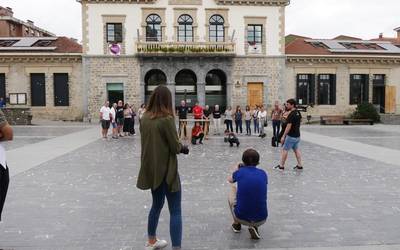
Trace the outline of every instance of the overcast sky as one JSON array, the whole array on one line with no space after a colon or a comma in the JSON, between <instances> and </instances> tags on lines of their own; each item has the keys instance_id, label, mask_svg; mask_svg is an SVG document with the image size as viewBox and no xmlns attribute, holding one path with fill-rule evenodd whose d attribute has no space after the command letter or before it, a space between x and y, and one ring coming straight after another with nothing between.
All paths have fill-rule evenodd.
<instances>
[{"instance_id":1,"label":"overcast sky","mask_svg":"<svg viewBox=\"0 0 400 250\"><path fill-rule=\"evenodd\" d=\"M360 37L365 39L376 38L381 31L387 36L395 36L393 29L400 26L400 0L291 0L291 5L287 8L286 19L286 34L297 34L317 38L332 38L341 34ZM0 0L0 5L13 8L15 17L24 20L29 19L35 22L35 24L56 34L81 39L81 5L74 0Z\"/></svg>"}]
</instances>

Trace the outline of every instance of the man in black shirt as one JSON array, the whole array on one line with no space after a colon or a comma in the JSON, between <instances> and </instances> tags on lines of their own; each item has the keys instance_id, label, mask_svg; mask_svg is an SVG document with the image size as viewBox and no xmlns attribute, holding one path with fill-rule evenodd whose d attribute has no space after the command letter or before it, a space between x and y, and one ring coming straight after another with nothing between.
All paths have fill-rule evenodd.
<instances>
[{"instance_id":1,"label":"man in black shirt","mask_svg":"<svg viewBox=\"0 0 400 250\"><path fill-rule=\"evenodd\" d=\"M287 159L288 153L289 150L293 149L298 163L294 169L295 170L302 170L303 168L301 157L301 153L299 149L300 135L300 126L302 117L300 113L296 108L296 101L293 99L289 99L287 102L287 108L290 113L287 119L287 125L285 130L281 139L281 143L283 146L281 156L281 161L279 165L274 168L277 169L284 170L285 163Z\"/></svg>"},{"instance_id":2,"label":"man in black shirt","mask_svg":"<svg viewBox=\"0 0 400 250\"><path fill-rule=\"evenodd\" d=\"M206 121L203 124L203 130L205 134L205 138L207 141L210 127L210 125L211 110L209 106L210 105L206 105L204 110L203 111L203 119Z\"/></svg>"},{"instance_id":3,"label":"man in black shirt","mask_svg":"<svg viewBox=\"0 0 400 250\"><path fill-rule=\"evenodd\" d=\"M176 109L178 109L179 125L179 129L178 133L180 138L183 136L184 136L185 141L187 138L187 121L188 106L187 108L186 103L183 99L181 102L181 105ZM183 131L183 135L182 134ZM182 120L184 121L181 121Z\"/></svg>"},{"instance_id":4,"label":"man in black shirt","mask_svg":"<svg viewBox=\"0 0 400 250\"><path fill-rule=\"evenodd\" d=\"M118 135L121 137L123 137L122 133L124 122L124 114L123 101L121 100L119 100L117 105L116 112L116 120L118 131Z\"/></svg>"},{"instance_id":5,"label":"man in black shirt","mask_svg":"<svg viewBox=\"0 0 400 250\"><path fill-rule=\"evenodd\" d=\"M221 112L219 106L220 105L215 105L213 113L213 117L215 133L213 134L218 135L220 134L221 126Z\"/></svg>"}]
</instances>

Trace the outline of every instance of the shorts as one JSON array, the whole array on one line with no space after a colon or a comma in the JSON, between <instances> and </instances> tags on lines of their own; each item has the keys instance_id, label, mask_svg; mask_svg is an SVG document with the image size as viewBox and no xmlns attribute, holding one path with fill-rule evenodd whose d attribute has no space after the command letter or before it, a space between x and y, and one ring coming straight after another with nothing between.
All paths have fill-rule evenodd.
<instances>
[{"instance_id":1,"label":"shorts","mask_svg":"<svg viewBox=\"0 0 400 250\"><path fill-rule=\"evenodd\" d=\"M285 141L283 147L284 150L288 151L292 149L295 150L297 150L299 146L300 141L300 137L294 137L286 136Z\"/></svg>"},{"instance_id":2,"label":"shorts","mask_svg":"<svg viewBox=\"0 0 400 250\"><path fill-rule=\"evenodd\" d=\"M113 122L110 124L113 126L111 127L115 129L117 127L117 123L115 122Z\"/></svg>"},{"instance_id":3,"label":"shorts","mask_svg":"<svg viewBox=\"0 0 400 250\"><path fill-rule=\"evenodd\" d=\"M124 118L117 118L117 125L119 126L123 126L124 122Z\"/></svg>"},{"instance_id":4,"label":"shorts","mask_svg":"<svg viewBox=\"0 0 400 250\"><path fill-rule=\"evenodd\" d=\"M103 129L109 129L110 125L110 120L101 120L101 125Z\"/></svg>"}]
</instances>

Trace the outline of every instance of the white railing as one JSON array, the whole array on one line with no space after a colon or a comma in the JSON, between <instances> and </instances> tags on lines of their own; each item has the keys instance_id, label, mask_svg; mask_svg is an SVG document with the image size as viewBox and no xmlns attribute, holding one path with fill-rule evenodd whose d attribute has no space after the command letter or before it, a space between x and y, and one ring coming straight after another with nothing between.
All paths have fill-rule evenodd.
<instances>
[{"instance_id":1,"label":"white railing","mask_svg":"<svg viewBox=\"0 0 400 250\"><path fill-rule=\"evenodd\" d=\"M164 42L142 41L138 41L136 44L137 53L142 54L149 54L147 53L156 54L203 54L235 54L235 42Z\"/></svg>"}]
</instances>

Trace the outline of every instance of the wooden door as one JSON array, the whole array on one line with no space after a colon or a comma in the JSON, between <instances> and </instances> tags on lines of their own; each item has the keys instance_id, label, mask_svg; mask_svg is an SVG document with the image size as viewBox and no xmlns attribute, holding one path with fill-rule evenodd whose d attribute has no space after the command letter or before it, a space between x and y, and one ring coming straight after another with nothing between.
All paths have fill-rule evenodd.
<instances>
[{"instance_id":1,"label":"wooden door","mask_svg":"<svg viewBox=\"0 0 400 250\"><path fill-rule=\"evenodd\" d=\"M248 83L248 105L251 107L253 107L257 105L263 105L263 83Z\"/></svg>"},{"instance_id":2,"label":"wooden door","mask_svg":"<svg viewBox=\"0 0 400 250\"><path fill-rule=\"evenodd\" d=\"M385 112L388 113L395 113L396 111L396 86L386 86L385 93Z\"/></svg>"}]
</instances>

